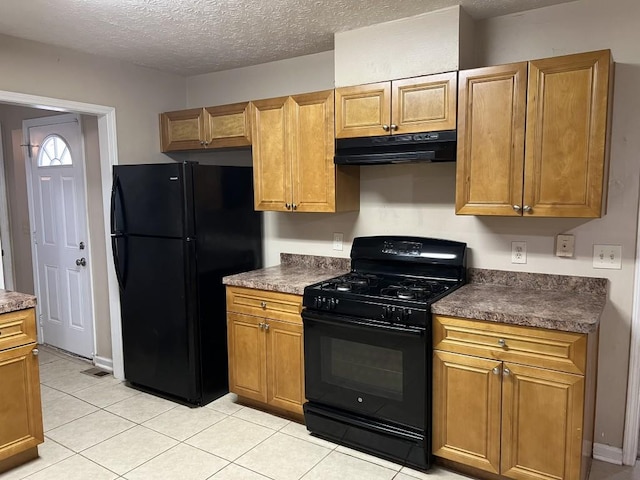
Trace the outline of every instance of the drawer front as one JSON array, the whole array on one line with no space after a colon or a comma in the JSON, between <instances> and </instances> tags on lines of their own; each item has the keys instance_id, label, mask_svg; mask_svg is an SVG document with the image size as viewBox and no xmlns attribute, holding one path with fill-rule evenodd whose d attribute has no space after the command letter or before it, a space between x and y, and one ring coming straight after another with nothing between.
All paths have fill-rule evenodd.
<instances>
[{"instance_id":1,"label":"drawer front","mask_svg":"<svg viewBox=\"0 0 640 480\"><path fill-rule=\"evenodd\" d=\"M433 316L433 339L434 349L512 362L571 373L584 374L586 369L587 334L583 334L557 331L539 328L500 324L498 323L441 316Z\"/></svg>"},{"instance_id":2,"label":"drawer front","mask_svg":"<svg viewBox=\"0 0 640 480\"><path fill-rule=\"evenodd\" d=\"M300 314L302 306L302 297L298 295L260 290L241 287L233 287L227 286L226 292L227 304L227 311L232 312L287 321L301 324L302 322Z\"/></svg>"},{"instance_id":3,"label":"drawer front","mask_svg":"<svg viewBox=\"0 0 640 480\"><path fill-rule=\"evenodd\" d=\"M16 347L37 341L35 318L35 310L32 308L7 313L0 315L0 350Z\"/></svg>"}]
</instances>

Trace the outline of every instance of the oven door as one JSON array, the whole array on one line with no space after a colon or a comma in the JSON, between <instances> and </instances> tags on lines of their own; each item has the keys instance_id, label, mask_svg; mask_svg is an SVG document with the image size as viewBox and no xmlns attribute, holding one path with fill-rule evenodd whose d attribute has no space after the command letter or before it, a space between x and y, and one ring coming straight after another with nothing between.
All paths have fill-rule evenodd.
<instances>
[{"instance_id":1,"label":"oven door","mask_svg":"<svg viewBox=\"0 0 640 480\"><path fill-rule=\"evenodd\" d=\"M385 322L336 315L307 309L302 312L304 327L305 364L305 391L307 399L312 403L340 408L356 414L420 429L426 429L425 421L429 408L427 390L431 383L431 370L427 364L430 358L427 354L428 336L424 328L412 326L402 326Z\"/></svg>"}]
</instances>

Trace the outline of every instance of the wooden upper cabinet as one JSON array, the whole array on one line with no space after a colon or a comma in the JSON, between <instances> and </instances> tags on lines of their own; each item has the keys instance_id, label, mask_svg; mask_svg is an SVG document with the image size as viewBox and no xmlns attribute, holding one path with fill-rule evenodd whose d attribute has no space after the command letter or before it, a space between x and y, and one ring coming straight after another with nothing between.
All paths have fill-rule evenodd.
<instances>
[{"instance_id":1,"label":"wooden upper cabinet","mask_svg":"<svg viewBox=\"0 0 640 480\"><path fill-rule=\"evenodd\" d=\"M334 92L331 90L253 102L252 118L253 132L254 202L256 210L314 212L332 212L359 209L359 167L335 166L333 162L335 148L334 141Z\"/></svg>"},{"instance_id":2,"label":"wooden upper cabinet","mask_svg":"<svg viewBox=\"0 0 640 480\"><path fill-rule=\"evenodd\" d=\"M290 134L290 127L286 107L288 96L271 99L263 100L253 102L252 111L252 145L254 188L254 205L256 210L287 211L286 206L292 204L291 179L291 168L290 153L287 147Z\"/></svg>"},{"instance_id":3,"label":"wooden upper cabinet","mask_svg":"<svg viewBox=\"0 0 640 480\"><path fill-rule=\"evenodd\" d=\"M170 112L160 113L160 126L161 148L162 152L199 149L204 147L205 133L205 117L203 108L192 109Z\"/></svg>"},{"instance_id":4,"label":"wooden upper cabinet","mask_svg":"<svg viewBox=\"0 0 640 480\"><path fill-rule=\"evenodd\" d=\"M457 72L446 73L336 89L336 138L343 138L411 133L455 129L456 125L457 79Z\"/></svg>"},{"instance_id":5,"label":"wooden upper cabinet","mask_svg":"<svg viewBox=\"0 0 640 480\"><path fill-rule=\"evenodd\" d=\"M607 189L608 155L608 121L611 104L611 51L606 50L460 72L458 118L458 155L456 189L456 214L594 218L603 215Z\"/></svg>"},{"instance_id":6,"label":"wooden upper cabinet","mask_svg":"<svg viewBox=\"0 0 640 480\"><path fill-rule=\"evenodd\" d=\"M599 217L603 214L603 200L606 194L608 164L607 159L607 122L610 103L609 92L611 87L610 73L612 69L610 51L595 52L531 61L529 69L525 163L524 204L532 207L529 213L536 216Z\"/></svg>"},{"instance_id":7,"label":"wooden upper cabinet","mask_svg":"<svg viewBox=\"0 0 640 480\"><path fill-rule=\"evenodd\" d=\"M216 148L246 146L251 145L250 103L247 102L205 108L209 126L205 140L208 144L208 148Z\"/></svg>"},{"instance_id":8,"label":"wooden upper cabinet","mask_svg":"<svg viewBox=\"0 0 640 480\"><path fill-rule=\"evenodd\" d=\"M250 108L250 102L243 102L234 104L212 107L191 109L164 113L160 114L161 152L192 150L199 150L209 148L235 147L251 145Z\"/></svg>"},{"instance_id":9,"label":"wooden upper cabinet","mask_svg":"<svg viewBox=\"0 0 640 480\"><path fill-rule=\"evenodd\" d=\"M524 154L524 133L525 123L527 62L482 68L459 72L456 192L456 213L478 215L521 215L513 206L522 204Z\"/></svg>"}]
</instances>

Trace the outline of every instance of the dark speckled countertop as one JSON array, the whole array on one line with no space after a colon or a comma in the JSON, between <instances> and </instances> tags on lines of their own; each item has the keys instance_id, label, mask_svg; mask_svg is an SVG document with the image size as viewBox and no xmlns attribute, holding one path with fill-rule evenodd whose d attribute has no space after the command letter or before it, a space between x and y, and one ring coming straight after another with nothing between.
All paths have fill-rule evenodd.
<instances>
[{"instance_id":1,"label":"dark speckled countertop","mask_svg":"<svg viewBox=\"0 0 640 480\"><path fill-rule=\"evenodd\" d=\"M281 263L280 265L224 277L223 284L236 286L303 295L304 287L345 273L350 270L350 258L343 258L327 257L308 255L303 255L283 253L280 257Z\"/></svg>"},{"instance_id":2,"label":"dark speckled countertop","mask_svg":"<svg viewBox=\"0 0 640 480\"><path fill-rule=\"evenodd\" d=\"M452 316L581 333L590 333L597 329L607 296L607 280L602 278L539 274L478 269L469 268L468 271L469 283L432 305L432 313Z\"/></svg>"},{"instance_id":3,"label":"dark speckled countertop","mask_svg":"<svg viewBox=\"0 0 640 480\"><path fill-rule=\"evenodd\" d=\"M2 314L14 311L35 307L36 303L36 297L32 295L6 290L0 289L0 314Z\"/></svg>"}]
</instances>

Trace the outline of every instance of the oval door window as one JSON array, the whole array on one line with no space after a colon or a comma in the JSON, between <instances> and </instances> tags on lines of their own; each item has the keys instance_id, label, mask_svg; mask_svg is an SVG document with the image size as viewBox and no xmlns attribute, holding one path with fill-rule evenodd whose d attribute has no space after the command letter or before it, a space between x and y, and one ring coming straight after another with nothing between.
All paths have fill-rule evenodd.
<instances>
[{"instance_id":1,"label":"oval door window","mask_svg":"<svg viewBox=\"0 0 640 480\"><path fill-rule=\"evenodd\" d=\"M43 142L40 149L38 157L38 167L46 167L68 165L72 165L72 159L69 147L66 141L60 135L49 135Z\"/></svg>"}]
</instances>

